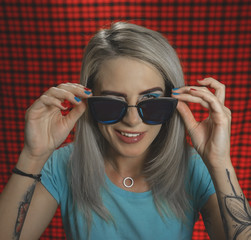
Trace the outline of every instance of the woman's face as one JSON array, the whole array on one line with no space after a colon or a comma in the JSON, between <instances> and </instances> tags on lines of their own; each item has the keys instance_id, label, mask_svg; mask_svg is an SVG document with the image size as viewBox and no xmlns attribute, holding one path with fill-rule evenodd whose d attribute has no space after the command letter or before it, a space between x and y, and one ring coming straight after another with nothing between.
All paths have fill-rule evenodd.
<instances>
[{"instance_id":1,"label":"woman's face","mask_svg":"<svg viewBox=\"0 0 251 240\"><path fill-rule=\"evenodd\" d=\"M131 58L123 57L120 57L103 62L98 75L98 82L94 94L101 96L106 96L126 101L130 105L137 105L138 102L149 98L153 98L157 95L164 96L165 87L163 79L161 75L154 67L147 63ZM136 107L129 107L125 116L120 122L110 125L98 124L100 131L109 143L111 148L109 149L114 155L133 158L143 157L146 156L150 145L158 134L162 125L148 125L143 122L138 113Z\"/></svg>"}]
</instances>

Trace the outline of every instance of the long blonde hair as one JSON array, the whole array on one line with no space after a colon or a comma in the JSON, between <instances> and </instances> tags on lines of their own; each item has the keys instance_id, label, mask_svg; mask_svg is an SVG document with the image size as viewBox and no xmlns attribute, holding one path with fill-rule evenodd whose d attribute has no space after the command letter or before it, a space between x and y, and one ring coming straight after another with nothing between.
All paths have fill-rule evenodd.
<instances>
[{"instance_id":1,"label":"long blonde hair","mask_svg":"<svg viewBox=\"0 0 251 240\"><path fill-rule=\"evenodd\" d=\"M166 87L166 95L170 95L171 87L180 87L184 85L184 78L180 62L175 51L164 37L160 33L134 24L122 22L117 22L108 29L100 30L90 41L85 50L82 65L80 83L94 90L98 75L99 69L102 63L109 59L123 56L132 57L150 63L162 74ZM189 205L188 197L185 188L185 178L188 161L188 152L185 137L185 128L182 120L177 111L169 122L170 123L163 124L159 134L151 145L151 156L148 157L144 171L148 183L151 189L157 209L161 215L174 213L178 218L184 219ZM89 227L92 221L92 215L91 211L95 211L102 218L107 221L112 219L108 211L103 204L100 193L100 189L105 185L104 153L106 141L98 129L96 123L92 119L88 111L86 111L77 123L76 137L74 143L74 148L70 164L70 178L73 198L79 208L82 209Z\"/></svg>"}]
</instances>

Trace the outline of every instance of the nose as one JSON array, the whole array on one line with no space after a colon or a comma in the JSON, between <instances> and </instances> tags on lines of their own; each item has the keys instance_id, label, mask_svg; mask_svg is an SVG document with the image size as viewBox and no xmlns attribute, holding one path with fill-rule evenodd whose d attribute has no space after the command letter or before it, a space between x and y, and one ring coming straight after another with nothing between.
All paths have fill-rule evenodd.
<instances>
[{"instance_id":1,"label":"nose","mask_svg":"<svg viewBox=\"0 0 251 240\"><path fill-rule=\"evenodd\" d=\"M139 115L138 112L137 107L134 105L129 105L127 111L127 112L123 119L121 120L128 125L133 126L134 126L142 122L142 120Z\"/></svg>"}]
</instances>

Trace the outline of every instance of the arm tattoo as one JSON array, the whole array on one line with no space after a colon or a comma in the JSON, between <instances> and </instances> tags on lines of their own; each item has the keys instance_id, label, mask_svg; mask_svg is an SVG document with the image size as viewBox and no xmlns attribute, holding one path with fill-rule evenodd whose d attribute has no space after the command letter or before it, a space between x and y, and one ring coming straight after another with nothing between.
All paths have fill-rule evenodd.
<instances>
[{"instance_id":1,"label":"arm tattoo","mask_svg":"<svg viewBox=\"0 0 251 240\"><path fill-rule=\"evenodd\" d=\"M238 196L234 187L231 181L230 174L228 170L226 169L227 176L232 189L233 194L231 195L225 195L224 198L224 202L227 212L232 219L235 223L234 226L236 229L233 239L235 240L244 239L251 239L251 210L248 202L243 193L239 196ZM226 221L225 217L223 217L223 221L224 226L226 227L225 221ZM224 214L222 210L221 209L222 216L224 216ZM227 234L227 230L225 227L226 232Z\"/></svg>"},{"instance_id":2,"label":"arm tattoo","mask_svg":"<svg viewBox=\"0 0 251 240\"><path fill-rule=\"evenodd\" d=\"M26 194L25 194L23 199L20 203L18 210L18 213L15 225L14 236L13 236L15 240L17 240L21 237L20 236L25 219L28 211L33 194L35 189L36 183L35 181L28 190Z\"/></svg>"}]
</instances>

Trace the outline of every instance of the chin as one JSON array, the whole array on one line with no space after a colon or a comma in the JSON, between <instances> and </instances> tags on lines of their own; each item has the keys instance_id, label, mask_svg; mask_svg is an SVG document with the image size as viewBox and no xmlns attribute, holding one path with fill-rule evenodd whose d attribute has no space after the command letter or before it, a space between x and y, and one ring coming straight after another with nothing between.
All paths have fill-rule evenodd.
<instances>
[{"instance_id":1,"label":"chin","mask_svg":"<svg viewBox=\"0 0 251 240\"><path fill-rule=\"evenodd\" d=\"M147 150L143 149L145 150L141 150L138 148L134 148L136 149L129 148L131 149L123 149L123 151L118 151L118 150L116 151L118 155L123 156L121 157L132 158L140 158L144 156L146 156L147 152Z\"/></svg>"}]
</instances>

